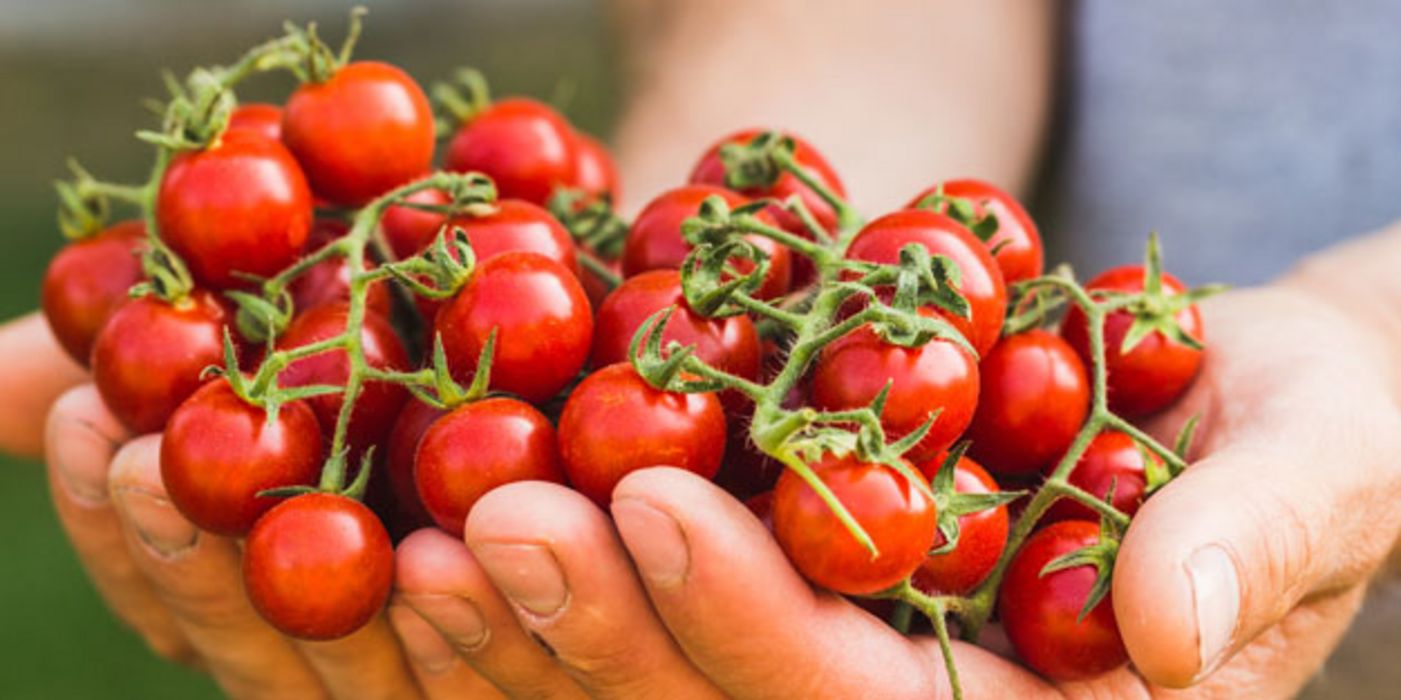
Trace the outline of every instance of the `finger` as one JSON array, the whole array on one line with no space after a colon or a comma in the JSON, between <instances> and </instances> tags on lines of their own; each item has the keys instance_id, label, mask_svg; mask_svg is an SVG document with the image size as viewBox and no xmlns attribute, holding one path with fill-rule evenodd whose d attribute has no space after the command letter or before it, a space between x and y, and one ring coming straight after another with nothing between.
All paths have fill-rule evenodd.
<instances>
[{"instance_id":1,"label":"finger","mask_svg":"<svg viewBox=\"0 0 1401 700\"><path fill-rule=\"evenodd\" d=\"M624 697L716 697L720 694L683 655L654 613L608 518L585 497L560 485L529 482L506 485L489 493L473 507L465 527L465 542L496 586L510 600L520 622L555 654L557 660L591 696L603 698Z\"/></svg>"},{"instance_id":2,"label":"finger","mask_svg":"<svg viewBox=\"0 0 1401 700\"><path fill-rule=\"evenodd\" d=\"M317 674L332 697L359 700L409 700L422 696L400 648L398 640L385 617L381 614L349 636L331 641L298 641L297 646Z\"/></svg>"},{"instance_id":3,"label":"finger","mask_svg":"<svg viewBox=\"0 0 1401 700\"><path fill-rule=\"evenodd\" d=\"M522 628L509 604L496 589L488 576L461 540L431 527L414 533L399 545L396 561L396 575L400 599L440 634L456 658L464 659L479 674L514 698L557 698L584 697L580 688Z\"/></svg>"},{"instance_id":4,"label":"finger","mask_svg":"<svg viewBox=\"0 0 1401 700\"><path fill-rule=\"evenodd\" d=\"M459 698L483 699L504 698L494 685L477 673L457 655L456 651L433 626L406 604L396 599L390 602L387 616L407 655L416 679L427 700L449 700Z\"/></svg>"},{"instance_id":5,"label":"finger","mask_svg":"<svg viewBox=\"0 0 1401 700\"><path fill-rule=\"evenodd\" d=\"M0 386L5 386L5 401L0 402L0 452L32 458L39 457L44 447L45 417L54 401L66 391L86 380L85 372L60 349L41 315L33 313L0 325L0 356L6 358L0 376Z\"/></svg>"}]
</instances>

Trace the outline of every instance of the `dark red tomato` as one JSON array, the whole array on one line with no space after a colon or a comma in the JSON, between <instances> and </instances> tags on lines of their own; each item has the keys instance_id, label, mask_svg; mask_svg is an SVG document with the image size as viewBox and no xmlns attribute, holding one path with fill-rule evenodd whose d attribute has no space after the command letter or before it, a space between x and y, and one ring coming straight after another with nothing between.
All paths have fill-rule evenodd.
<instances>
[{"instance_id":1,"label":"dark red tomato","mask_svg":"<svg viewBox=\"0 0 1401 700\"><path fill-rule=\"evenodd\" d=\"M906 348L886 343L868 326L863 326L827 346L820 354L813 373L810 395L814 405L825 410L850 410L868 406L889 383L890 390L881 420L888 438L897 439L922 426L935 411L940 411L928 434L906 455L917 462L930 459L953 444L969 425L978 403L979 373L977 362L966 350L947 340L935 339L920 348Z\"/></svg>"},{"instance_id":2,"label":"dark red tomato","mask_svg":"<svg viewBox=\"0 0 1401 700\"><path fill-rule=\"evenodd\" d=\"M679 269L692 248L682 237L681 226L684 221L698 213L702 203L711 196L719 196L732 208L746 204L747 199L724 188L707 185L689 185L667 191L657 197L639 213L627 235L622 256L622 269L625 276L631 277L646 271L658 269ZM792 254L788 249L760 236L749 236L749 240L770 256L770 268L756 296L767 299L782 296L791 288ZM752 268L746 260L736 266L744 271Z\"/></svg>"},{"instance_id":3,"label":"dark red tomato","mask_svg":"<svg viewBox=\"0 0 1401 700\"><path fill-rule=\"evenodd\" d=\"M1099 525L1089 521L1064 521L1050 526L1032 535L1013 558L1001 586L998 605L1002 623L1010 642L1022 660L1035 671L1052 680L1065 681L1088 679L1122 666L1129 659L1115 621L1111 594L1105 596L1081 623L1077 621L1096 579L1095 567L1087 565L1040 575L1043 568L1054 559L1099 542Z\"/></svg>"},{"instance_id":4,"label":"dark red tomato","mask_svg":"<svg viewBox=\"0 0 1401 700\"><path fill-rule=\"evenodd\" d=\"M575 174L572 186L582 191L592 200L605 199L617 205L619 194L619 181L616 165L612 156L604 145L596 139L584 133L577 133L575 145Z\"/></svg>"},{"instance_id":5,"label":"dark red tomato","mask_svg":"<svg viewBox=\"0 0 1401 700\"><path fill-rule=\"evenodd\" d=\"M1004 505L994 508L960 516L958 544L952 551L927 557L913 576L914 585L928 594L964 595L970 592L988 576L1005 549L1009 527L1008 508ZM1000 491L998 484L984 469L971 459L964 457L955 465L954 490L958 493L986 494ZM946 456L941 455L918 466L921 472L932 481ZM941 533L936 536L935 548L943 546L946 540Z\"/></svg>"},{"instance_id":6,"label":"dark red tomato","mask_svg":"<svg viewBox=\"0 0 1401 700\"><path fill-rule=\"evenodd\" d=\"M363 385L351 415L346 442L356 456L386 436L407 396L407 392L399 385L380 382L368 382ZM332 302L298 313L277 342L277 349L288 349L325 340L345 332L349 311L348 304ZM333 350L294 361L279 374L279 384L284 387L315 385L344 385L349 377L350 361L343 350ZM393 328L385 319L372 312L367 312L364 317L361 340L367 365L383 370L408 370L409 363L405 349ZM307 400L320 422L323 433L329 438L333 435L343 401L341 393L313 397Z\"/></svg>"},{"instance_id":7,"label":"dark red tomato","mask_svg":"<svg viewBox=\"0 0 1401 700\"><path fill-rule=\"evenodd\" d=\"M288 290L292 296L295 309L299 311L306 310L329 302L348 302L350 298L350 286L351 276L349 264L345 258L336 257L318 263L294 280ZM313 252L347 232L347 225L340 221L329 219L318 219L315 223L307 247L307 253ZM366 298L366 308L387 318L393 309L388 285L376 282L368 288ZM365 271L373 268L368 259L363 264Z\"/></svg>"},{"instance_id":8,"label":"dark red tomato","mask_svg":"<svg viewBox=\"0 0 1401 700\"><path fill-rule=\"evenodd\" d=\"M244 131L254 133L270 140L281 141L283 113L282 108L274 104L258 103L248 103L237 106L231 113L225 132Z\"/></svg>"},{"instance_id":9,"label":"dark red tomato","mask_svg":"<svg viewBox=\"0 0 1401 700\"><path fill-rule=\"evenodd\" d=\"M133 220L117 223L89 238L72 242L59 251L50 262L43 279L41 291L41 306L49 326L60 345L74 360L86 366L89 362L94 340L112 313L129 300L129 290L143 278L139 255L145 248L145 229L141 222Z\"/></svg>"},{"instance_id":10,"label":"dark red tomato","mask_svg":"<svg viewBox=\"0 0 1401 700\"><path fill-rule=\"evenodd\" d=\"M161 182L155 214L163 241L183 259L198 282L217 288L248 286L235 272L269 277L293 263L301 254L312 224L312 203L305 176L289 152L279 143L248 132L237 131L225 134L217 144L203 150L183 152L174 158Z\"/></svg>"},{"instance_id":11,"label":"dark red tomato","mask_svg":"<svg viewBox=\"0 0 1401 700\"><path fill-rule=\"evenodd\" d=\"M887 264L898 263L900 250L908 244L918 243L931 253L945 255L960 267L961 279L958 289L969 302L971 317L967 319L950 314L943 314L948 321L963 333L982 357L1000 337L1006 310L1006 289L1000 270L985 245L962 225L947 216L926 210L901 210L881 217L868 224L853 240L847 252L847 258Z\"/></svg>"},{"instance_id":12,"label":"dark red tomato","mask_svg":"<svg viewBox=\"0 0 1401 700\"><path fill-rule=\"evenodd\" d=\"M713 479L716 484L737 498L743 499L753 494L771 490L785 468L781 462L764 453L752 443L747 433L749 413L732 409L728 402L723 401L730 415L725 460Z\"/></svg>"},{"instance_id":13,"label":"dark red tomato","mask_svg":"<svg viewBox=\"0 0 1401 700\"><path fill-rule=\"evenodd\" d=\"M386 604L393 580L393 547L386 531L370 508L348 497L325 493L298 495L277 505L256 522L246 542L243 559L243 582L251 603L266 621L283 633L301 640L330 640L347 636L367 624Z\"/></svg>"},{"instance_id":14,"label":"dark red tomato","mask_svg":"<svg viewBox=\"0 0 1401 700\"><path fill-rule=\"evenodd\" d=\"M981 217L989 213L995 216L998 223L998 229L986 242L988 249L997 251L993 254L1007 285L1042 275L1044 265L1043 245L1038 229L1027 212L1013 196L988 182L975 179L960 179L942 182L944 196L968 199L973 206L976 217ZM926 197L936 193L940 187L936 185L925 190L910 201L906 208L913 208ZM947 206L935 210L945 214Z\"/></svg>"},{"instance_id":15,"label":"dark red tomato","mask_svg":"<svg viewBox=\"0 0 1401 700\"><path fill-rule=\"evenodd\" d=\"M419 497L439 527L460 538L469 511L482 496L496 487L509 483L533 480L563 483L555 430L546 417L529 404L511 398L497 397L461 405L432 424L421 438L416 454L414 471Z\"/></svg>"},{"instance_id":16,"label":"dark red tomato","mask_svg":"<svg viewBox=\"0 0 1401 700\"><path fill-rule=\"evenodd\" d=\"M446 219L442 214L414 209L406 206L395 205L387 208L380 222L382 230L389 245L397 259L404 259L419 253L435 240ZM447 194L439 190L428 189L415 192L407 197L406 201L420 204L447 205L451 200Z\"/></svg>"},{"instance_id":17,"label":"dark red tomato","mask_svg":"<svg viewBox=\"0 0 1401 700\"><path fill-rule=\"evenodd\" d=\"M283 140L305 169L314 192L336 205L358 206L431 170L435 138L435 123L429 101L417 83L399 68L382 62L362 61L345 64L326 82L302 84L286 103L283 125Z\"/></svg>"},{"instance_id":18,"label":"dark red tomato","mask_svg":"<svg viewBox=\"0 0 1401 700\"><path fill-rule=\"evenodd\" d=\"M438 312L435 325L454 375L469 382L483 347L494 329L497 334L490 384L493 389L514 393L534 404L549 400L575 378L587 359L593 332L593 321L587 297L575 275L550 258L532 252L513 252L497 255L479 263L466 286Z\"/></svg>"},{"instance_id":19,"label":"dark red tomato","mask_svg":"<svg viewBox=\"0 0 1401 700\"><path fill-rule=\"evenodd\" d=\"M836 592L852 595L865 595L889 589L919 568L935 539L937 524L935 505L913 483L888 466L862 462L851 455L839 457L829 454L810 466L872 539L879 553L873 557L837 518L824 501L795 472L788 470L779 478L773 497L774 535L793 564L808 580Z\"/></svg>"},{"instance_id":20,"label":"dark red tomato","mask_svg":"<svg viewBox=\"0 0 1401 700\"><path fill-rule=\"evenodd\" d=\"M500 197L522 199L543 206L557 186L568 186L576 181L576 139L574 131L564 118L549 106L528 98L509 98L495 102L460 126L450 142L443 162L446 169L459 172L480 171L493 179Z\"/></svg>"},{"instance_id":21,"label":"dark red tomato","mask_svg":"<svg viewBox=\"0 0 1401 700\"><path fill-rule=\"evenodd\" d=\"M162 480L171 501L184 516L202 529L222 536L239 537L246 535L260 516L278 503L277 499L260 497L259 492L278 487L314 484L320 472L324 449L316 416L304 402L296 401L281 405L272 423L263 407L248 404L233 391L227 379L222 378L205 384L173 413L165 429L160 456Z\"/></svg>"},{"instance_id":22,"label":"dark red tomato","mask_svg":"<svg viewBox=\"0 0 1401 700\"><path fill-rule=\"evenodd\" d=\"M414 476L414 456L423 434L437 419L445 415L447 411L411 398L405 404L387 439L385 465L392 495L394 514L393 518L406 532L432 523L432 519L419 497Z\"/></svg>"},{"instance_id":23,"label":"dark red tomato","mask_svg":"<svg viewBox=\"0 0 1401 700\"><path fill-rule=\"evenodd\" d=\"M1147 460L1160 465L1160 460L1139 447L1128 435L1117 431L1104 431L1094 438L1071 472L1068 482L1101 499L1113 488L1113 505L1130 517L1136 513L1145 498ZM1044 515L1043 522L1080 519L1095 521L1099 516L1088 507L1068 499L1060 499Z\"/></svg>"},{"instance_id":24,"label":"dark red tomato","mask_svg":"<svg viewBox=\"0 0 1401 700\"><path fill-rule=\"evenodd\" d=\"M177 407L199 388L203 371L210 366L223 364L223 328L231 320L215 296L202 290L196 290L175 305L152 296L132 300L119 308L111 317L96 338L92 358L93 379L105 405L124 425L141 435L161 430Z\"/></svg>"},{"instance_id":25,"label":"dark red tomato","mask_svg":"<svg viewBox=\"0 0 1401 700\"><path fill-rule=\"evenodd\" d=\"M773 518L773 503L774 495L773 491L769 490L757 494L745 500L744 504L771 533L774 527Z\"/></svg>"},{"instance_id":26,"label":"dark red tomato","mask_svg":"<svg viewBox=\"0 0 1401 700\"><path fill-rule=\"evenodd\" d=\"M1156 332L1146 337L1128 353L1122 353L1122 344L1135 318L1127 311L1117 311L1107 316L1104 325L1105 365L1108 372L1108 398L1111 409L1131 417L1147 416L1166 408L1186 390L1200 369L1203 353ZM1087 290L1143 291L1144 269L1141 265L1129 265L1110 269L1088 282ZM1077 306L1072 306L1062 323L1062 335L1090 367L1091 361L1087 322ZM1203 325L1195 303L1177 313L1174 319L1186 333L1200 342L1204 340ZM1169 273L1161 275L1164 293L1175 295L1185 292L1184 284Z\"/></svg>"},{"instance_id":27,"label":"dark red tomato","mask_svg":"<svg viewBox=\"0 0 1401 700\"><path fill-rule=\"evenodd\" d=\"M565 472L575 489L606 507L614 488L628 473L649 467L668 466L685 469L708 479L714 476L723 458L726 438L725 414L718 399L712 394L680 394L657 390L640 377L628 363L607 366L583 380L571 393L560 416L558 438Z\"/></svg>"},{"instance_id":28,"label":"dark red tomato","mask_svg":"<svg viewBox=\"0 0 1401 700\"><path fill-rule=\"evenodd\" d=\"M972 442L971 453L990 469L999 474L1026 474L1034 472L1055 460L1066 450L1083 424L1089 411L1090 389L1086 369L1072 348L1058 336L1041 330L1033 330L1002 338L980 362L981 388L978 408L969 431Z\"/></svg>"}]
</instances>

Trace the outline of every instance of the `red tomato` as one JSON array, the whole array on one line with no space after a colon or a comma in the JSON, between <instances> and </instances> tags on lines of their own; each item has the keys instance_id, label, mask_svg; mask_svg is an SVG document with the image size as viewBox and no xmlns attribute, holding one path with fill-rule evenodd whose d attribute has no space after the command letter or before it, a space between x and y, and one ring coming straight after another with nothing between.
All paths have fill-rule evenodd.
<instances>
[{"instance_id":1,"label":"red tomato","mask_svg":"<svg viewBox=\"0 0 1401 700\"><path fill-rule=\"evenodd\" d=\"M435 326L454 374L464 381L469 381L485 343L494 329L497 334L490 384L493 389L515 393L533 404L548 401L576 377L587 359L594 326L588 301L577 278L569 270L547 257L531 252L511 252L497 255L479 263L466 286L438 312Z\"/></svg>"},{"instance_id":2,"label":"red tomato","mask_svg":"<svg viewBox=\"0 0 1401 700\"><path fill-rule=\"evenodd\" d=\"M986 579L1005 549L1009 528L1008 506L1002 505L994 508L960 516L958 544L952 551L927 557L913 576L913 584L927 594L966 595ZM954 489L957 493L985 494L1000 491L998 484L984 469L971 459L963 456L955 466ZM946 456L941 455L918 466L921 471L932 482ZM936 537L935 548L943 546L946 541L941 532Z\"/></svg>"},{"instance_id":3,"label":"red tomato","mask_svg":"<svg viewBox=\"0 0 1401 700\"><path fill-rule=\"evenodd\" d=\"M478 263L505 252L522 251L537 253L553 260L577 275L579 270L576 247L570 234L548 211L527 201L512 199L504 199L497 202L490 213L477 216L457 216L449 220L449 229L457 227L465 230Z\"/></svg>"},{"instance_id":4,"label":"red tomato","mask_svg":"<svg viewBox=\"0 0 1401 700\"><path fill-rule=\"evenodd\" d=\"M614 204L618 203L619 181L615 161L603 143L585 133L577 133L575 145L575 176L572 186L582 191L592 200L606 199Z\"/></svg>"},{"instance_id":5,"label":"red tomato","mask_svg":"<svg viewBox=\"0 0 1401 700\"><path fill-rule=\"evenodd\" d=\"M1077 463L1068 479L1070 483L1095 496L1103 498L1113 486L1113 505L1129 516L1134 515L1143 501L1146 487L1147 458L1155 464L1161 464L1159 458L1144 451L1126 434L1116 431L1105 431L1095 437ZM1060 499L1047 511L1042 523L1066 520L1098 520L1098 514L1081 504L1068 499ZM1047 472L1055 465L1047 465Z\"/></svg>"},{"instance_id":6,"label":"red tomato","mask_svg":"<svg viewBox=\"0 0 1401 700\"><path fill-rule=\"evenodd\" d=\"M1023 661L1034 670L1052 680L1065 681L1088 679L1122 666L1128 659L1115 619L1111 594L1106 595L1081 622L1077 622L1096 578L1095 567L1087 565L1041 575L1043 568L1054 559L1099 542L1099 525L1088 521L1066 521L1051 525L1028 538L1011 562L1000 590L998 606L1002 623L1011 644Z\"/></svg>"},{"instance_id":7,"label":"red tomato","mask_svg":"<svg viewBox=\"0 0 1401 700\"><path fill-rule=\"evenodd\" d=\"M942 182L944 196L968 199L973 205L976 216L980 218L990 212L998 222L997 230L986 241L987 249L997 251L993 254L1007 285L1042 275L1044 265L1043 245L1038 229L1027 212L1014 197L989 182L973 179L959 179ZM925 197L936 193L940 187L936 185L925 190L910 201L906 208L913 208ZM947 205L935 209L941 213L947 213Z\"/></svg>"},{"instance_id":8,"label":"red tomato","mask_svg":"<svg viewBox=\"0 0 1401 700\"><path fill-rule=\"evenodd\" d=\"M51 261L42 280L41 305L49 326L62 348L78 363L88 365L95 338L113 312L129 300L129 290L143 279L139 254L145 250L145 229L141 222L133 220L117 223L89 238L68 243Z\"/></svg>"},{"instance_id":9,"label":"red tomato","mask_svg":"<svg viewBox=\"0 0 1401 700\"><path fill-rule=\"evenodd\" d=\"M934 503L903 476L888 466L861 462L852 455L838 456L829 454L809 465L872 539L879 553L874 558L837 518L830 508L793 470L784 471L773 493L774 535L795 567L809 580L833 591L853 595L866 595L888 589L907 577L920 565L935 540L937 521Z\"/></svg>"},{"instance_id":10,"label":"red tomato","mask_svg":"<svg viewBox=\"0 0 1401 700\"><path fill-rule=\"evenodd\" d=\"M225 324L230 321L224 308L213 295L202 290L196 290L174 305L152 295L132 300L115 311L95 340L92 358L93 379L105 404L118 419L135 433L148 433L161 430L177 407L200 387L202 374L208 366L223 364L223 335Z\"/></svg>"},{"instance_id":11,"label":"red tomato","mask_svg":"<svg viewBox=\"0 0 1401 700\"><path fill-rule=\"evenodd\" d=\"M272 423L263 407L251 405L234 392L227 379L222 378L205 384L173 413L164 432L160 456L162 480L171 501L186 518L204 530L226 537L245 536L259 517L278 503L276 499L260 497L259 492L278 487L314 484L319 475L323 456L323 446L315 413L303 402L295 401L281 405Z\"/></svg>"},{"instance_id":12,"label":"red tomato","mask_svg":"<svg viewBox=\"0 0 1401 700\"><path fill-rule=\"evenodd\" d=\"M290 153L279 143L245 131L226 133L217 144L202 150L182 152L173 159L161 182L155 211L160 234L165 243L183 259L198 282L220 288L249 286L235 272L269 277L291 264L300 256L308 237L312 221L312 202L304 175Z\"/></svg>"},{"instance_id":13,"label":"red tomato","mask_svg":"<svg viewBox=\"0 0 1401 700\"><path fill-rule=\"evenodd\" d=\"M416 255L434 242L446 219L445 215L396 205L387 208L380 222L383 233L396 258L403 259ZM421 204L446 205L452 202L447 194L439 190L428 189L415 192L407 197L406 201Z\"/></svg>"},{"instance_id":14,"label":"red tomato","mask_svg":"<svg viewBox=\"0 0 1401 700\"><path fill-rule=\"evenodd\" d=\"M961 272L961 282L957 288L969 303L972 318L964 318L951 314L942 314L954 327L961 331L982 357L1000 337L1006 310L1006 289L1000 270L985 246L962 225L947 216L926 210L903 210L888 214L869 223L853 240L847 252L847 258L887 264L899 263L899 251L908 244L919 243L932 254L946 255L957 265Z\"/></svg>"},{"instance_id":15,"label":"red tomato","mask_svg":"<svg viewBox=\"0 0 1401 700\"><path fill-rule=\"evenodd\" d=\"M274 141L280 141L282 136L282 128L283 112L281 107L273 104L257 103L246 103L238 106L232 110L226 129L226 133L237 131L245 131L253 133Z\"/></svg>"},{"instance_id":16,"label":"red tomato","mask_svg":"<svg viewBox=\"0 0 1401 700\"><path fill-rule=\"evenodd\" d=\"M979 404L969 432L972 441L971 453L990 469L999 474L1029 474L1056 460L1067 449L1086 419L1089 410L1090 390L1086 369L1072 348L1058 336L1041 330L1033 330L1002 338L980 363L981 385Z\"/></svg>"},{"instance_id":17,"label":"red tomato","mask_svg":"<svg viewBox=\"0 0 1401 700\"><path fill-rule=\"evenodd\" d=\"M1157 332L1151 333L1126 354L1122 352L1123 340L1135 319L1128 310L1114 312L1106 317L1104 327L1105 361L1108 374L1108 396L1110 409L1130 417L1140 417L1155 413L1167 407L1185 391L1200 369L1202 352L1168 338ZM1143 291L1144 269L1141 265L1127 265L1106 271L1085 285L1088 290ZM1091 361L1087 322L1077 306L1072 306L1062 324L1062 334L1089 367ZM1175 320L1186 333L1200 342L1204 340L1203 327L1197 306L1193 304L1175 314ZM1173 296L1185 292L1183 284L1170 274L1164 273L1161 278L1164 292Z\"/></svg>"},{"instance_id":18,"label":"red tomato","mask_svg":"<svg viewBox=\"0 0 1401 700\"><path fill-rule=\"evenodd\" d=\"M726 436L725 412L713 394L679 394L654 389L627 364L619 363L604 368L586 378L570 394L559 421L559 444L565 472L574 488L605 507L615 486L629 473L653 466L670 466L688 470L708 479L714 476L723 458Z\"/></svg>"},{"instance_id":19,"label":"red tomato","mask_svg":"<svg viewBox=\"0 0 1401 700\"><path fill-rule=\"evenodd\" d=\"M342 257L334 257L313 266L293 281L288 290L292 296L295 309L299 311L306 310L329 302L350 302L350 268L346 259ZM342 221L330 219L317 219L306 249L309 254L346 233L348 228ZM388 285L376 282L367 289L366 308L387 318L392 312L392 302ZM374 267L367 258L362 267L368 271Z\"/></svg>"},{"instance_id":20,"label":"red tomato","mask_svg":"<svg viewBox=\"0 0 1401 700\"><path fill-rule=\"evenodd\" d=\"M313 191L333 204L356 207L431 170L436 128L429 101L417 83L399 68L382 62L363 61L346 64L324 83L305 83L294 92L286 104L283 125L283 140L305 169Z\"/></svg>"},{"instance_id":21,"label":"red tomato","mask_svg":"<svg viewBox=\"0 0 1401 700\"><path fill-rule=\"evenodd\" d=\"M482 496L496 487L509 483L532 480L563 483L555 430L546 417L530 405L511 398L497 397L461 405L432 424L422 436L416 453L414 473L420 498L439 527L460 538L469 511Z\"/></svg>"},{"instance_id":22,"label":"red tomato","mask_svg":"<svg viewBox=\"0 0 1401 700\"><path fill-rule=\"evenodd\" d=\"M384 527L369 508L347 497L325 493L311 493L290 498L274 507L256 522L246 542L243 559L243 579L249 600L266 621L283 633L299 639L328 640L344 637L366 625L385 606L393 581L393 547Z\"/></svg>"},{"instance_id":23,"label":"red tomato","mask_svg":"<svg viewBox=\"0 0 1401 700\"><path fill-rule=\"evenodd\" d=\"M445 415L447 411L410 398L404 406L387 439L384 469L387 473L392 496L394 513L392 518L406 532L432 523L432 519L419 497L414 475L414 456L424 432L439 418Z\"/></svg>"},{"instance_id":24,"label":"red tomato","mask_svg":"<svg viewBox=\"0 0 1401 700\"><path fill-rule=\"evenodd\" d=\"M495 102L460 126L449 143L444 162L445 169L460 172L478 171L487 175L495 182L499 197L523 199L543 206L557 186L567 186L576 181L576 136L568 122L549 106L527 98L509 98Z\"/></svg>"}]
</instances>

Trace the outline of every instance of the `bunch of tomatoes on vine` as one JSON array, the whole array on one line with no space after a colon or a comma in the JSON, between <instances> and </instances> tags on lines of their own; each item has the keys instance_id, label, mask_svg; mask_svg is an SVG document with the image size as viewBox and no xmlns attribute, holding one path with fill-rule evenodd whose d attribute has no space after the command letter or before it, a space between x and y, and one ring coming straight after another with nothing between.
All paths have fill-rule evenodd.
<instances>
[{"instance_id":1,"label":"bunch of tomatoes on vine","mask_svg":"<svg viewBox=\"0 0 1401 700\"><path fill-rule=\"evenodd\" d=\"M73 180L59 184L61 230L74 240L55 257L43 281L43 310L62 348L89 368L107 408L134 432L163 432L160 472L172 503L196 525L219 536L245 538L243 572L251 603L275 628L301 639L331 639L352 633L381 611L393 584L393 540L421 526L460 534L472 504L496 486L529 479L565 483L602 506L625 474L661 464L693 471L745 499L801 573L816 585L857 599L901 630L931 629L941 642L956 690L950 635L973 640L995 615L1025 664L1053 680L1093 677L1127 662L1108 591L1117 545L1139 505L1183 470L1191 421L1167 448L1132 422L1168 408L1195 378L1205 347L1196 302L1214 289L1189 290L1162 269L1155 238L1143 264L1113 268L1081 286L1064 267L1045 275L1041 235L1021 205L998 187L971 178L935 183L900 209L867 222L846 200L841 178L813 145L780 130L741 130L702 153L686 183L654 197L629 224L613 212L619 193L611 154L548 106L527 98L492 99L481 76L468 70L426 92L395 65L350 59L360 25L357 12L344 45L335 51L310 28L292 27L230 65L198 68L170 88L159 128L137 134L156 149L150 178L135 186L98 180L75 165ZM289 72L299 83L282 105L238 103L234 89L247 78L270 72ZM114 206L139 215L109 224Z\"/></svg>"}]
</instances>

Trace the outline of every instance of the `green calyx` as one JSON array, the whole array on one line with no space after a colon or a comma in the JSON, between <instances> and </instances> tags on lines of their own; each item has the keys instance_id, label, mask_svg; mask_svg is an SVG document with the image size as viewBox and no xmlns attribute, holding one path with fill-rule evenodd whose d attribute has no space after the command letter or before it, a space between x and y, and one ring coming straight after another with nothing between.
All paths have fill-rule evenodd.
<instances>
[{"instance_id":1,"label":"green calyx","mask_svg":"<svg viewBox=\"0 0 1401 700\"><path fill-rule=\"evenodd\" d=\"M450 134L460 125L469 122L492 104L492 99L488 83L481 71L468 67L463 67L455 71L452 80L435 82L431 87L431 93L435 104L444 115L439 122L439 134Z\"/></svg>"},{"instance_id":2,"label":"green calyx","mask_svg":"<svg viewBox=\"0 0 1401 700\"><path fill-rule=\"evenodd\" d=\"M1100 293L1108 300L1116 302L1135 317L1123 339L1119 352L1127 355L1150 335L1156 334L1196 350L1205 349L1201 342L1183 329L1177 319L1178 315L1202 300L1226 290L1224 285L1211 285L1195 288L1180 294L1164 289L1160 247L1157 234L1153 233L1150 237L1146 254L1143 291L1135 294L1113 293Z\"/></svg>"},{"instance_id":3,"label":"green calyx","mask_svg":"<svg viewBox=\"0 0 1401 700\"><path fill-rule=\"evenodd\" d=\"M795 145L794 140L773 131L765 131L756 135L746 143L728 143L721 146L718 155L725 168L725 185L731 189L742 190L770 188L784 171L774 156L781 151L791 160Z\"/></svg>"},{"instance_id":4,"label":"green calyx","mask_svg":"<svg viewBox=\"0 0 1401 700\"><path fill-rule=\"evenodd\" d=\"M971 443L965 440L951 448L942 462L931 483L938 520L938 530L944 543L929 552L931 557L951 552L957 547L960 534L959 520L964 516L1004 506L1026 495L1025 491L1003 491L988 493L962 493L955 490L956 466L965 454Z\"/></svg>"},{"instance_id":5,"label":"green calyx","mask_svg":"<svg viewBox=\"0 0 1401 700\"><path fill-rule=\"evenodd\" d=\"M944 194L944 187L942 183L934 191L922 198L916 203L914 208L931 210L942 213L963 225L983 242L988 242L1000 230L1000 222L985 202L975 202L971 199Z\"/></svg>"},{"instance_id":6,"label":"green calyx","mask_svg":"<svg viewBox=\"0 0 1401 700\"><path fill-rule=\"evenodd\" d=\"M1044 577L1056 572L1086 566L1094 567L1096 573L1096 579L1077 618L1077 622L1082 622L1104 599L1110 591L1114 566L1123 532L1106 517L1101 522L1101 531L1098 539L1095 543L1056 558L1046 564L1038 574ZM1106 501L1112 501L1113 488L1106 497Z\"/></svg>"}]
</instances>

